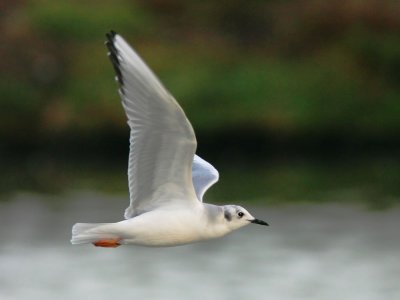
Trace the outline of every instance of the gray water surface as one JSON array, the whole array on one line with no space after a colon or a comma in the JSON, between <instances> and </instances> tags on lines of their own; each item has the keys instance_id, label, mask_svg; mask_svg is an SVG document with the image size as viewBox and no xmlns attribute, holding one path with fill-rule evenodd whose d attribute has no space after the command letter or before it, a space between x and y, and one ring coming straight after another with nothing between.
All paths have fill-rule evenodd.
<instances>
[{"instance_id":1,"label":"gray water surface","mask_svg":"<svg viewBox=\"0 0 400 300\"><path fill-rule=\"evenodd\" d=\"M278 208L249 208L253 215L269 222L271 227L250 225L222 239L190 245L171 248L148 248L132 246L124 246L114 249L96 248L91 245L73 246L69 243L71 226L77 221L96 222L107 222L120 220L127 201L124 197L114 197L88 192L78 192L54 199L37 195L20 194L5 202L0 202L0 299L115 299L122 297L133 299L277 299L335 299L400 299L400 208L371 212L361 207L332 205L291 206Z\"/></svg>"}]
</instances>

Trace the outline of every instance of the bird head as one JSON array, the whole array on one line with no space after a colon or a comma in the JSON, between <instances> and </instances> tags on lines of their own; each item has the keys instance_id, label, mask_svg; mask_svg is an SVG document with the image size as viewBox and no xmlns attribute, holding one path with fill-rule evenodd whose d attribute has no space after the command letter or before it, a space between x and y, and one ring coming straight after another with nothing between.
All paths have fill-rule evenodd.
<instances>
[{"instance_id":1,"label":"bird head","mask_svg":"<svg viewBox=\"0 0 400 300\"><path fill-rule=\"evenodd\" d=\"M228 226L231 230L235 230L252 223L255 224L263 225L268 226L268 225L269 224L264 221L254 218L247 210L240 206L234 205L224 205L223 208L225 222L226 222Z\"/></svg>"}]
</instances>

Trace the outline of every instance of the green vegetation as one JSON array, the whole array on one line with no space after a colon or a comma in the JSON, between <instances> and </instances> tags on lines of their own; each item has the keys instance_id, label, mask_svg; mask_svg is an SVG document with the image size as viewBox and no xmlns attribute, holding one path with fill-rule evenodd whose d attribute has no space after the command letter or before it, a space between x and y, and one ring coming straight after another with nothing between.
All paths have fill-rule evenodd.
<instances>
[{"instance_id":1,"label":"green vegetation","mask_svg":"<svg viewBox=\"0 0 400 300\"><path fill-rule=\"evenodd\" d=\"M8 157L24 157L14 168L10 162L3 172L15 173L7 179L19 183L1 186L41 190L41 166L36 164L37 157L49 157L68 174L79 174L79 162L70 168L63 166L62 161L78 157L85 160L95 154L110 162L110 145L117 141L126 148L126 122L118 98L112 67L108 60L103 42L105 33L112 29L122 34L138 51L181 104L204 144L203 153L223 149L224 143L212 142L213 149L207 147L207 141L240 132L231 147L244 149L246 134L258 133L253 146L271 141L278 145L272 152L279 152L288 147L302 149L300 155L308 157L329 152L329 159L321 163L315 160L303 167L281 164L265 158L277 153L258 151L260 165L245 170L251 185L241 184L231 191L214 189L220 199L240 195L239 186L245 194L254 191L253 198L262 197L265 189L270 198L297 201L294 196L302 186L308 186L311 196L301 197L305 201L317 198L318 191L331 189L330 183L335 182L334 189L359 190L369 194L368 185L377 187L373 193L399 199L399 163L379 165L377 157L395 156L400 147L400 5L398 1L317 0L221 1L146 1L42 0L38 1L11 1L4 5L0 25L2 37L0 72L0 153L4 164ZM370 158L360 166L343 163L336 169L327 166L345 151L355 157L367 151ZM78 186L69 179L59 178L59 187ZM355 174L360 183L346 184L347 174ZM239 170L228 170L227 182L232 179ZM290 151L288 161L298 160L296 151ZM389 175L374 177L376 165L384 173ZM92 179L112 181L115 174L109 177ZM221 166L228 165L220 155ZM49 183L50 189L58 185Z\"/></svg>"},{"instance_id":2,"label":"green vegetation","mask_svg":"<svg viewBox=\"0 0 400 300\"><path fill-rule=\"evenodd\" d=\"M309 1L306 5L301 1L242 1L199 4L194 1L116 1L112 2L84 1L29 1L25 4L9 4L4 15L2 36L8 41L1 50L3 59L1 71L1 122L12 116L37 128L44 135L58 127L63 134L76 127L95 130L111 123L121 126L124 120L117 99L116 87L103 43L105 32L112 28L124 35L139 51L182 104L198 130L212 130L217 127L240 126L249 122L260 128L289 131L294 133L337 128L345 134L382 135L400 131L400 84L400 19L394 12L400 5L390 0L375 8L374 1L348 1L345 7L341 1ZM377 9L375 18L369 15L373 9ZM88 123L87 113L94 110L91 117ZM35 126L30 122L36 118Z\"/></svg>"}]
</instances>

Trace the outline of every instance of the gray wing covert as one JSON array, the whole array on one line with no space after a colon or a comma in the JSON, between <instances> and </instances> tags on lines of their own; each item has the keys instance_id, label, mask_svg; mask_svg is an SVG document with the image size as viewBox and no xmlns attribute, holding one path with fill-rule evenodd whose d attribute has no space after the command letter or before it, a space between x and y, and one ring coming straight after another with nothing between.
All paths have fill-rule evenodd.
<instances>
[{"instance_id":1,"label":"gray wing covert","mask_svg":"<svg viewBox=\"0 0 400 300\"><path fill-rule=\"evenodd\" d=\"M196 197L192 181L192 163L197 144L193 129L184 112L176 101L142 60L120 35L112 32L107 35L106 45L109 51L109 56L115 70L120 87L119 92L131 131L128 176L130 199L130 205L125 212L125 218L130 218L165 205L191 205L190 201L195 202Z\"/></svg>"}]
</instances>

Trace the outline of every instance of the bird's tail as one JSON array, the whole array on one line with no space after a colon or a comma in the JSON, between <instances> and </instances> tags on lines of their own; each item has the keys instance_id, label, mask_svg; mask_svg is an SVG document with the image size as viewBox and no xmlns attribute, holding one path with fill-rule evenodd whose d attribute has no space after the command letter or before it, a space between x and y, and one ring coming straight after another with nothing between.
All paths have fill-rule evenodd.
<instances>
[{"instance_id":1,"label":"bird's tail","mask_svg":"<svg viewBox=\"0 0 400 300\"><path fill-rule=\"evenodd\" d=\"M114 234L109 232L109 225L113 223L76 223L72 228L72 233L71 244L78 244L95 243L100 240L109 239L114 239L118 237Z\"/></svg>"}]
</instances>

